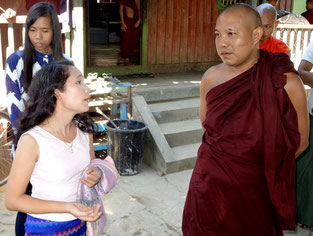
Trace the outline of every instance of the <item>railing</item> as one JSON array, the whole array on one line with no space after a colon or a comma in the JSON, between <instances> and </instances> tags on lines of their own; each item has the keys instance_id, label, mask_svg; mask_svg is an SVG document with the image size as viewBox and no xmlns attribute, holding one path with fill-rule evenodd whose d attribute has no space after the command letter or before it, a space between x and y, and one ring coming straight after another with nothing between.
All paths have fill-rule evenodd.
<instances>
[{"instance_id":1,"label":"railing","mask_svg":"<svg viewBox=\"0 0 313 236\"><path fill-rule=\"evenodd\" d=\"M24 42L25 32L25 28L24 24L26 20L26 16L17 16L15 21L14 24L10 23L7 22L4 18L0 16L0 26L4 25L7 25L8 44L4 45L5 49L4 51L3 48L3 43L7 40L5 40L1 38L2 37L1 26L0 28L0 107L5 107L6 105L6 99L5 92L6 94L5 88L4 79L3 79L5 75L4 68L7 57L10 56L18 47L21 51L22 50ZM65 37L65 54L71 57L71 34L66 32ZM22 34L22 42L19 43L19 45L15 45L15 41L16 37L15 33L19 33ZM14 26L19 24L23 26L22 31L15 31Z\"/></svg>"},{"instance_id":2,"label":"railing","mask_svg":"<svg viewBox=\"0 0 313 236\"><path fill-rule=\"evenodd\" d=\"M2 48L3 44L2 46L4 40L1 37L2 36L1 27L0 29L0 56L1 54L0 61L0 71L3 70L5 61L3 61L3 54L5 55L5 59L11 54L15 51L14 28L13 24L12 23L8 23L3 17L0 17L0 25L8 25L8 33L7 31L8 39L8 45L4 45L6 46L6 49L3 53ZM26 16L18 16L17 15L15 24L24 24L26 19ZM23 36L24 38L25 27L23 27ZM24 39L23 37L23 41L24 43Z\"/></svg>"},{"instance_id":3,"label":"railing","mask_svg":"<svg viewBox=\"0 0 313 236\"><path fill-rule=\"evenodd\" d=\"M293 61L296 69L298 69L298 67L301 61L301 59L308 45L313 39L313 25L306 25L284 24L279 24L274 35L277 38L285 42L291 50L290 55L291 60Z\"/></svg>"}]
</instances>

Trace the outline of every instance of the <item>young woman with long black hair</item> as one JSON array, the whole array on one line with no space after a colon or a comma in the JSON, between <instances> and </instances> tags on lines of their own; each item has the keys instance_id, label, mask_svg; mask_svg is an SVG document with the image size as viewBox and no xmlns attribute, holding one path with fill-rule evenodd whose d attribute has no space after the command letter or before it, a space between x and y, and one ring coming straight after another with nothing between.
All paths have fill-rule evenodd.
<instances>
[{"instance_id":1,"label":"young woman with long black hair","mask_svg":"<svg viewBox=\"0 0 313 236\"><path fill-rule=\"evenodd\" d=\"M40 2L31 7L28 12L25 24L25 37L24 50L15 52L7 59L6 66L6 80L5 78L7 93L7 106L10 120L14 130L17 128L20 113L24 111L25 107L25 103L28 98L28 89L32 81L33 74L37 71L44 65L49 64L50 62L64 58L62 48L61 31L59 22L57 12L53 4L46 2ZM15 227L15 232L16 236L24 236L24 225L26 218L26 214L18 212ZM29 195L31 192L31 185L29 185L26 191Z\"/></svg>"},{"instance_id":2,"label":"young woman with long black hair","mask_svg":"<svg viewBox=\"0 0 313 236\"><path fill-rule=\"evenodd\" d=\"M80 184L91 188L98 184L96 191L101 194L107 193L115 185L118 175L111 157L104 164L99 160L95 160L92 135L95 126L92 120L85 113L89 110L90 90L84 83L84 77L77 68L76 69L70 61L63 60L53 62L45 66L34 75L33 80L28 90L29 94L25 112L21 114L20 124L17 129L15 145L16 150L8 182L5 202L8 209L27 213L25 228L26 235L85 235L87 228L86 222L93 222L99 219L104 212L101 200L96 197L94 202L90 199L84 200L84 196L79 196L80 192L78 191ZM29 181L33 187L31 196L24 193ZM93 203L84 206L88 201ZM77 199L82 199L82 205ZM94 165L95 161L98 166Z\"/></svg>"}]
</instances>

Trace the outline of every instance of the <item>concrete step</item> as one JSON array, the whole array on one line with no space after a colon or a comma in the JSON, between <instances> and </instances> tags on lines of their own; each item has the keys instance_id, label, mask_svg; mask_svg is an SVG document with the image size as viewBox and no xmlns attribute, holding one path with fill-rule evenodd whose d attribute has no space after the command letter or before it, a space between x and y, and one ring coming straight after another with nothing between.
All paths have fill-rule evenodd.
<instances>
[{"instance_id":1,"label":"concrete step","mask_svg":"<svg viewBox=\"0 0 313 236\"><path fill-rule=\"evenodd\" d=\"M172 148L173 151L176 157L177 162L179 159L179 168L180 170L184 170L189 169L194 167L197 157L197 153L201 143L193 143L195 144L190 144L176 147Z\"/></svg>"},{"instance_id":2,"label":"concrete step","mask_svg":"<svg viewBox=\"0 0 313 236\"><path fill-rule=\"evenodd\" d=\"M201 124L199 119L193 119L191 120L187 120L175 122L161 124L159 125L170 147L175 147L200 142L203 133Z\"/></svg>"},{"instance_id":3,"label":"concrete step","mask_svg":"<svg viewBox=\"0 0 313 236\"><path fill-rule=\"evenodd\" d=\"M154 103L149 103L149 107L155 118L158 123L161 124L173 122L199 118L199 112L200 100L199 96L194 98L189 98L170 101Z\"/></svg>"},{"instance_id":4,"label":"concrete step","mask_svg":"<svg viewBox=\"0 0 313 236\"><path fill-rule=\"evenodd\" d=\"M145 98L146 102L163 101L186 98L191 97L196 97L200 95L200 81L193 81L198 83L186 85L185 83L169 85L164 85L160 84L158 88L158 86L149 87L145 86L138 86L134 87L133 92L135 94L143 96Z\"/></svg>"},{"instance_id":5,"label":"concrete step","mask_svg":"<svg viewBox=\"0 0 313 236\"><path fill-rule=\"evenodd\" d=\"M164 174L172 173L188 169L193 168L196 160L198 149L200 145L202 132L199 116L199 97L195 98L187 98L183 100L178 99L162 103L153 103L147 104L143 96L137 95L133 97L133 119L142 120L148 125L148 131L145 140L145 147L143 155L144 162Z\"/></svg>"}]
</instances>

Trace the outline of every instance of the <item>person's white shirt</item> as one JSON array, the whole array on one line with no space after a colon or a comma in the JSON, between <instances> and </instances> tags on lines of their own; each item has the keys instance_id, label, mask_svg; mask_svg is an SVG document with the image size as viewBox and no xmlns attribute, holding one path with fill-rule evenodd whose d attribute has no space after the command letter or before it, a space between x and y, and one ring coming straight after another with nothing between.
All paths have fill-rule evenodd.
<instances>
[{"instance_id":1,"label":"person's white shirt","mask_svg":"<svg viewBox=\"0 0 313 236\"><path fill-rule=\"evenodd\" d=\"M308 46L302 58L302 60L304 60L310 62L312 65L313 63L313 42L311 42ZM311 90L308 96L308 107L310 115L313 115L313 90L311 87Z\"/></svg>"}]
</instances>

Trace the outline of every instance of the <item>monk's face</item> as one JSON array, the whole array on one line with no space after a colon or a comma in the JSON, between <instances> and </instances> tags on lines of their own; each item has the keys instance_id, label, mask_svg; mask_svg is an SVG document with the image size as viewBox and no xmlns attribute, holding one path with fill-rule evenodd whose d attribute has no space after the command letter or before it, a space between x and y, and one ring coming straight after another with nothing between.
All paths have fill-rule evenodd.
<instances>
[{"instance_id":1,"label":"monk's face","mask_svg":"<svg viewBox=\"0 0 313 236\"><path fill-rule=\"evenodd\" d=\"M251 60L251 56L258 48L258 43L260 38L262 34L262 30L259 26L258 38L255 38L254 31L254 26L249 23L249 19L245 16L244 12L237 11L233 12L227 12L223 13L218 17L215 30L215 40L217 51L224 64L231 66L239 66L244 64Z\"/></svg>"},{"instance_id":2,"label":"monk's face","mask_svg":"<svg viewBox=\"0 0 313 236\"><path fill-rule=\"evenodd\" d=\"M313 2L309 1L306 1L306 9L308 10L312 10L313 8Z\"/></svg>"},{"instance_id":3,"label":"monk's face","mask_svg":"<svg viewBox=\"0 0 313 236\"><path fill-rule=\"evenodd\" d=\"M275 27L275 23L276 19L275 20L275 15L268 13L261 13L261 17L263 29L263 34L260 41L262 43L270 39L271 36Z\"/></svg>"}]
</instances>

